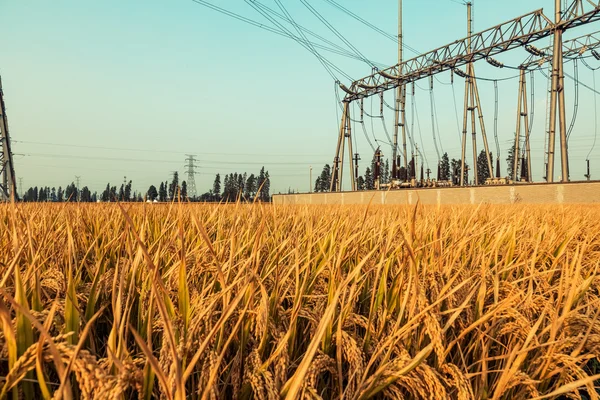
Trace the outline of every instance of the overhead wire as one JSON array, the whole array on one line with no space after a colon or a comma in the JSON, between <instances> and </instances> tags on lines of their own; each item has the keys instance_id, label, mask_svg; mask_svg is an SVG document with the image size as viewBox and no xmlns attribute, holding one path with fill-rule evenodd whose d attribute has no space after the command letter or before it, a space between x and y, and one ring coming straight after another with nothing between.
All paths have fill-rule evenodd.
<instances>
[{"instance_id":1,"label":"overhead wire","mask_svg":"<svg viewBox=\"0 0 600 400\"><path fill-rule=\"evenodd\" d=\"M305 0L300 0L301 3L318 19L333 33L363 60L367 64L371 66L375 65L369 60L337 30L313 7ZM278 2L280 1L276 0Z\"/></svg>"},{"instance_id":2,"label":"overhead wire","mask_svg":"<svg viewBox=\"0 0 600 400\"><path fill-rule=\"evenodd\" d=\"M436 137L436 126L435 122L434 113L435 109L434 108L433 87L433 81L431 78L430 85L429 95L430 99L430 112L431 116L432 132L433 140L437 156L438 161L439 163L440 157L440 153Z\"/></svg>"},{"instance_id":3,"label":"overhead wire","mask_svg":"<svg viewBox=\"0 0 600 400\"><path fill-rule=\"evenodd\" d=\"M578 63L576 59L574 61L574 84L575 82L574 89L574 100L573 107L574 107L571 121L569 127L567 131L567 141L568 141L573 130L577 119L578 110L579 102L579 82Z\"/></svg>"},{"instance_id":4,"label":"overhead wire","mask_svg":"<svg viewBox=\"0 0 600 400\"><path fill-rule=\"evenodd\" d=\"M319 53L306 38L306 37L302 32L300 35L304 40L300 40L294 39L295 36L286 28L265 11L258 6L253 0L246 0L244 1L265 18L282 31L286 33L299 44L315 56L334 81L338 81L337 76L333 73L332 69L336 71L347 79L353 82L353 78L351 77L338 67ZM301 32L295 22L292 24L297 31ZM290 20L294 19L289 16Z\"/></svg>"},{"instance_id":5,"label":"overhead wire","mask_svg":"<svg viewBox=\"0 0 600 400\"><path fill-rule=\"evenodd\" d=\"M499 104L498 86L497 81L494 81L494 94L495 98L494 121L494 136L496 148L496 157L499 158L500 156L500 146L498 136L498 114Z\"/></svg>"},{"instance_id":6,"label":"overhead wire","mask_svg":"<svg viewBox=\"0 0 600 400\"><path fill-rule=\"evenodd\" d=\"M398 43L398 37L391 34L381 29L375 25L367 21L358 15L344 7L334 0L323 0L351 17L385 37L397 43ZM403 47L416 54L420 56L421 52L403 42Z\"/></svg>"},{"instance_id":7,"label":"overhead wire","mask_svg":"<svg viewBox=\"0 0 600 400\"><path fill-rule=\"evenodd\" d=\"M589 161L589 158L595 148L596 143L597 139L598 127L598 116L597 99L596 84L596 80L595 71L592 72L592 77L594 92L594 139L591 147L586 157L586 161Z\"/></svg>"},{"instance_id":8,"label":"overhead wire","mask_svg":"<svg viewBox=\"0 0 600 400\"><path fill-rule=\"evenodd\" d=\"M295 41L303 41L300 37L274 28L254 20L235 13L221 7L215 5L204 0L192 0L193 2L232 18L266 31L271 33L291 39ZM333 47L329 47L319 43L314 42L310 42L314 47L346 57L362 61L355 55L342 47L303 27L301 27L302 30ZM280 18L285 19L284 17L262 4L257 2L258 5L267 9L272 13Z\"/></svg>"}]
</instances>

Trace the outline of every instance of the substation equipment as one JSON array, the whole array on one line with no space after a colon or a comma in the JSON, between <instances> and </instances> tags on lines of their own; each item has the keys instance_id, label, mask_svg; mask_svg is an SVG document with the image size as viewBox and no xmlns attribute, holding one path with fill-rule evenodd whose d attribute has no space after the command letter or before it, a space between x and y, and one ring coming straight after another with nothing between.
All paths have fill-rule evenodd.
<instances>
[{"instance_id":1,"label":"substation equipment","mask_svg":"<svg viewBox=\"0 0 600 400\"><path fill-rule=\"evenodd\" d=\"M545 179L548 184L554 181L556 141L558 135L560 158L561 182L569 182L569 160L565 111L564 75L564 59L580 55L589 50L600 61L600 54L593 50L600 47L600 34L596 33L563 42L563 33L568 30L600 20L600 0L575 0L563 11L560 0L555 0L555 18L550 18L539 9L477 33L472 32L472 4L467 2L467 37L456 41L408 60L403 61L402 26L402 0L399 0L398 53L398 64L382 70L373 69L372 74L351 83L349 87L339 83L339 87L345 94L342 103L342 115L333 166L330 187L331 192L342 190L345 149L347 145L351 190L358 190L357 184L359 153L353 153L351 119L352 104L358 101L360 109L360 122L363 126L364 100L373 96L380 96L380 112L383 117L384 92L395 89L395 121L392 148L391 182L383 185L379 182L382 152L378 147L374 157L375 168L375 189L385 188L463 186L467 185L469 168L466 164L466 152L467 134L470 126L473 152L473 181L475 185L485 184L492 185L532 181L531 174L530 124L528 120L526 71L533 67L538 68L546 63L551 63L547 139L545 159ZM465 79L465 87L461 149L461 163L458 181L440 181L440 167L438 162L438 179L430 179L431 170L427 169L427 179L421 166L421 177L417 180L419 150L412 154L410 160L407 152L406 115L406 93L408 85L412 85L412 93L414 97L414 82L429 77L432 85L433 76L450 70L452 82L455 74ZM505 66L492 57L517 48L524 48L532 55L518 68L520 72L515 141L514 164L512 174L507 178L500 178L500 165L498 156L494 172L474 69L474 62L484 59L491 65L501 68ZM477 168L477 126L478 124L486 155L489 175L484 182L479 182ZM553 46L540 50L534 47L531 43L553 35ZM399 154L399 136L402 146ZM524 136L523 148L519 147ZM587 176L589 180L589 159Z\"/></svg>"}]
</instances>

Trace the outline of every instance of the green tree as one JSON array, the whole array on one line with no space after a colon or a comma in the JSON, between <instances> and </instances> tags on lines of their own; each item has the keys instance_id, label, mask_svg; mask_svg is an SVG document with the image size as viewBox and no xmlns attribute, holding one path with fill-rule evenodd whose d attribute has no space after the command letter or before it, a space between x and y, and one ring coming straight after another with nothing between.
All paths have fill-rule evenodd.
<instances>
[{"instance_id":1,"label":"green tree","mask_svg":"<svg viewBox=\"0 0 600 400\"><path fill-rule=\"evenodd\" d=\"M450 180L451 175L450 170L450 163L448 155L448 153L444 153L444 154L441 159L440 164L440 176L437 178L442 181L446 181Z\"/></svg>"},{"instance_id":2,"label":"green tree","mask_svg":"<svg viewBox=\"0 0 600 400\"><path fill-rule=\"evenodd\" d=\"M321 173L317 178L315 182L315 192L328 192L330 188L332 170L329 164L325 164Z\"/></svg>"},{"instance_id":3,"label":"green tree","mask_svg":"<svg viewBox=\"0 0 600 400\"><path fill-rule=\"evenodd\" d=\"M221 178L219 173L217 173L215 177L215 179L213 183L212 194L212 200L215 201L220 201L221 195Z\"/></svg>"},{"instance_id":4,"label":"green tree","mask_svg":"<svg viewBox=\"0 0 600 400\"><path fill-rule=\"evenodd\" d=\"M90 202L92 201L91 197L91 193L88 187L86 186L85 186L81 189L80 200L82 202Z\"/></svg>"},{"instance_id":5,"label":"green tree","mask_svg":"<svg viewBox=\"0 0 600 400\"><path fill-rule=\"evenodd\" d=\"M363 176L358 176L357 181L357 186L358 190L365 190L365 180Z\"/></svg>"},{"instance_id":6,"label":"green tree","mask_svg":"<svg viewBox=\"0 0 600 400\"><path fill-rule=\"evenodd\" d=\"M168 187L168 191L169 199L172 200L179 194L179 180L178 173L176 170L173 174L173 177L171 182Z\"/></svg>"},{"instance_id":7,"label":"green tree","mask_svg":"<svg viewBox=\"0 0 600 400\"><path fill-rule=\"evenodd\" d=\"M159 201L163 202L167 201L167 191L164 182L161 182L159 189L158 195L159 197Z\"/></svg>"},{"instance_id":8,"label":"green tree","mask_svg":"<svg viewBox=\"0 0 600 400\"><path fill-rule=\"evenodd\" d=\"M187 191L187 185L186 181L182 181L181 188L181 199L182 201L186 201L188 200Z\"/></svg>"},{"instance_id":9,"label":"green tree","mask_svg":"<svg viewBox=\"0 0 600 400\"><path fill-rule=\"evenodd\" d=\"M57 201L59 202L63 202L64 200L64 192L61 186L60 185L57 191Z\"/></svg>"},{"instance_id":10,"label":"green tree","mask_svg":"<svg viewBox=\"0 0 600 400\"><path fill-rule=\"evenodd\" d=\"M151 185L148 190L146 194L147 199L151 201L154 201L158 196L158 192L155 186L153 185Z\"/></svg>"},{"instance_id":11,"label":"green tree","mask_svg":"<svg viewBox=\"0 0 600 400\"><path fill-rule=\"evenodd\" d=\"M374 182L374 177L370 167L367 167L365 171L364 178L364 184L365 190L374 190L375 186Z\"/></svg>"},{"instance_id":12,"label":"green tree","mask_svg":"<svg viewBox=\"0 0 600 400\"><path fill-rule=\"evenodd\" d=\"M125 185L124 192L124 201L131 201L131 196L132 182L131 180Z\"/></svg>"},{"instance_id":13,"label":"green tree","mask_svg":"<svg viewBox=\"0 0 600 400\"><path fill-rule=\"evenodd\" d=\"M255 195L256 191L256 184L257 180L255 175L254 174L250 174L246 180L245 189L245 196L249 201L253 199Z\"/></svg>"},{"instance_id":14,"label":"green tree","mask_svg":"<svg viewBox=\"0 0 600 400\"><path fill-rule=\"evenodd\" d=\"M485 150L482 150L478 156L477 161L477 167L478 183L481 185L485 184L486 179L490 177L491 175L487 161ZM490 152L490 156L492 160L492 166L493 164L493 156Z\"/></svg>"}]
</instances>

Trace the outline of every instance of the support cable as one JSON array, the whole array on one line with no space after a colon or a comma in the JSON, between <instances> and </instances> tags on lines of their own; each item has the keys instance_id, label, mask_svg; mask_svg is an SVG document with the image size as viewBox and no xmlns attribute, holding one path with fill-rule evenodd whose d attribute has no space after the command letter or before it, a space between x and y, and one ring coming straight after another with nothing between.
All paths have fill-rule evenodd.
<instances>
[{"instance_id":1,"label":"support cable","mask_svg":"<svg viewBox=\"0 0 600 400\"><path fill-rule=\"evenodd\" d=\"M586 161L589 161L589 158L593 151L595 147L597 138L598 126L598 119L597 102L596 81L595 72L592 73L592 77L594 92L594 138L592 146L586 157Z\"/></svg>"},{"instance_id":2,"label":"support cable","mask_svg":"<svg viewBox=\"0 0 600 400\"><path fill-rule=\"evenodd\" d=\"M426 165L428 169L429 167L428 161L426 155L422 152L424 148L423 140L420 122L417 103L416 102L416 96L414 96L414 101L416 110L416 118L418 131L421 144L421 148L418 149L418 152L422 159L424 159Z\"/></svg>"},{"instance_id":3,"label":"support cable","mask_svg":"<svg viewBox=\"0 0 600 400\"><path fill-rule=\"evenodd\" d=\"M499 105L498 86L497 81L494 81L494 92L495 98L494 121L494 136L496 148L497 154L496 152L496 157L499 158L500 156L500 148L498 136L498 117Z\"/></svg>"},{"instance_id":4,"label":"support cable","mask_svg":"<svg viewBox=\"0 0 600 400\"><path fill-rule=\"evenodd\" d=\"M440 161L440 153L436 137L436 127L434 114L434 110L433 87L433 83L431 80L431 84L429 92L430 96L430 112L431 116L432 134L434 144L437 156L438 162Z\"/></svg>"},{"instance_id":5,"label":"support cable","mask_svg":"<svg viewBox=\"0 0 600 400\"><path fill-rule=\"evenodd\" d=\"M456 123L458 136L459 138L459 143L463 144L462 143L462 138L460 124L459 120L457 102L456 98L455 87L453 83L452 85L453 100L454 106Z\"/></svg>"},{"instance_id":6,"label":"support cable","mask_svg":"<svg viewBox=\"0 0 600 400\"><path fill-rule=\"evenodd\" d=\"M567 132L567 141L568 141L573 130L577 118L579 102L579 79L578 64L576 58L574 61L574 75L575 79L574 92L574 103L573 108L574 106L572 118Z\"/></svg>"},{"instance_id":7,"label":"support cable","mask_svg":"<svg viewBox=\"0 0 600 400\"><path fill-rule=\"evenodd\" d=\"M443 144L441 138L439 126L439 120L437 111L437 107L435 97L435 95L432 90L433 105L433 109L435 116L436 127L437 131L437 135L441 151L442 155L444 153Z\"/></svg>"},{"instance_id":8,"label":"support cable","mask_svg":"<svg viewBox=\"0 0 600 400\"><path fill-rule=\"evenodd\" d=\"M528 134L530 138L534 122L535 108L535 89L534 72L532 69L530 72L529 70L530 76L530 103L531 101L530 113L529 118L530 116L529 129Z\"/></svg>"}]
</instances>

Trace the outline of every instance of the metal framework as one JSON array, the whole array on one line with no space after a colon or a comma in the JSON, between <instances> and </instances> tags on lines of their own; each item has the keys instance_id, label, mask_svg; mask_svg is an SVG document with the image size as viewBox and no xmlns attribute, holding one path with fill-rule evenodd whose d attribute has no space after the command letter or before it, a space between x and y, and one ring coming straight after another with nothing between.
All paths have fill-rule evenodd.
<instances>
[{"instance_id":1,"label":"metal framework","mask_svg":"<svg viewBox=\"0 0 600 400\"><path fill-rule=\"evenodd\" d=\"M476 114L477 112L486 155L488 165L489 179L493 179L493 171L491 157L489 149L481 105L474 69L473 62L467 63L467 74L465 80L465 96L462 137L461 156L461 167L460 186L464 185L466 158L466 144L468 125L468 116L471 115L472 144L473 156L473 173L475 186L479 184L478 179L477 153L476 126ZM471 40L472 34L472 3L467 2L467 22L468 20L467 31L468 34L467 43L468 50L470 54L472 50L472 44Z\"/></svg>"},{"instance_id":2,"label":"metal framework","mask_svg":"<svg viewBox=\"0 0 600 400\"><path fill-rule=\"evenodd\" d=\"M515 146L512 177L513 181L517 181L519 178L518 174L519 168L519 163L521 130L521 126L523 126L525 141L525 162L520 167L522 176L528 183L532 181L530 147L530 131L528 115L528 103L526 77L526 71L523 67L520 72L519 90L517 112L517 116L515 140ZM524 167L527 171L526 176L523 171Z\"/></svg>"},{"instance_id":3,"label":"metal framework","mask_svg":"<svg viewBox=\"0 0 600 400\"><path fill-rule=\"evenodd\" d=\"M600 48L600 31L598 31L563 42L563 58L570 58L580 56L586 52ZM552 62L553 54L553 46L549 46L537 51L538 55L532 53L520 66L520 68L527 69L534 67L540 67L548 62Z\"/></svg>"},{"instance_id":4,"label":"metal framework","mask_svg":"<svg viewBox=\"0 0 600 400\"><path fill-rule=\"evenodd\" d=\"M9 201L14 202L17 197L17 190L15 172L9 132L4 99L1 80L0 77L0 140L1 144L0 159L0 173L1 177L0 188L0 197L5 201Z\"/></svg>"},{"instance_id":5,"label":"metal framework","mask_svg":"<svg viewBox=\"0 0 600 400\"><path fill-rule=\"evenodd\" d=\"M554 157L554 142L556 130L556 117L558 113L562 160L563 180L568 180L568 159L566 143L566 128L564 112L564 101L562 61L564 56L562 49L562 33L566 30L600 20L600 0L576 0L562 13L560 0L555 0L555 16L554 21L544 15L542 8L454 42L360 79L352 83L349 88L340 84L341 89L346 93L343 101L346 106L353 101L363 99L393 89L422 78L469 64L523 46L554 34L553 70L552 77L551 122L548 170L553 173ZM340 190L339 183L342 177L342 169L339 165L342 140L346 138L351 144L349 125L346 121L349 117L349 108L345 106L332 176L331 190ZM355 177L352 176L352 187L356 188ZM552 174L547 174L549 182L552 182ZM351 170L354 176L352 165Z\"/></svg>"}]
</instances>

